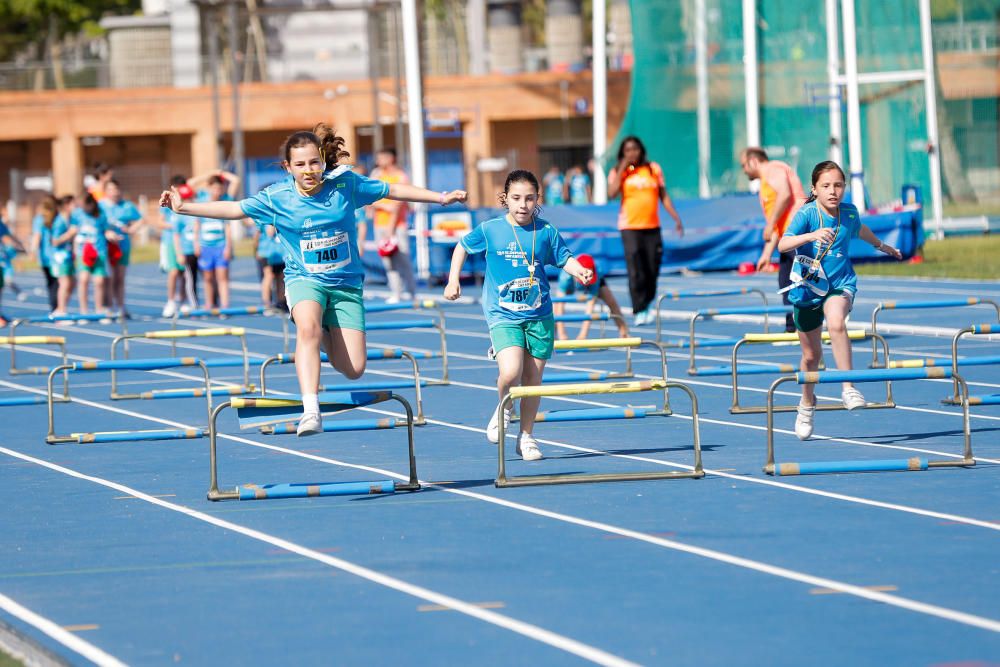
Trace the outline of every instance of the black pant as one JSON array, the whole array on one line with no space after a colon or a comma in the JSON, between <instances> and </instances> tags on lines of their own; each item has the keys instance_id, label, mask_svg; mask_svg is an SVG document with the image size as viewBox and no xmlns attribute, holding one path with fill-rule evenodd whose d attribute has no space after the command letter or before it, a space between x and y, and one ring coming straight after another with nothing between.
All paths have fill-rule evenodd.
<instances>
[{"instance_id":1,"label":"black pant","mask_svg":"<svg viewBox=\"0 0 1000 667\"><path fill-rule=\"evenodd\" d=\"M780 253L778 277L778 283L779 289L783 289L791 284L790 272L794 261L795 254L794 250L789 252ZM792 314L786 314L786 332L794 332L796 331ZM789 298L789 292L782 293L782 300L785 305L791 305Z\"/></svg>"},{"instance_id":2,"label":"black pant","mask_svg":"<svg viewBox=\"0 0 1000 667\"><path fill-rule=\"evenodd\" d=\"M662 236L660 228L645 230L622 230L621 235L625 259L628 271L629 287L633 313L644 312L655 298L657 290L657 281L663 254Z\"/></svg>"},{"instance_id":3,"label":"black pant","mask_svg":"<svg viewBox=\"0 0 1000 667\"><path fill-rule=\"evenodd\" d=\"M184 273L185 293L189 303L193 306L199 303L198 298L197 287L199 271L198 266L198 257L193 254L183 256L186 269Z\"/></svg>"},{"instance_id":4,"label":"black pant","mask_svg":"<svg viewBox=\"0 0 1000 667\"><path fill-rule=\"evenodd\" d=\"M50 310L56 310L58 303L58 279L52 275L49 267L43 266L41 268L46 280L46 288L47 288Z\"/></svg>"}]
</instances>

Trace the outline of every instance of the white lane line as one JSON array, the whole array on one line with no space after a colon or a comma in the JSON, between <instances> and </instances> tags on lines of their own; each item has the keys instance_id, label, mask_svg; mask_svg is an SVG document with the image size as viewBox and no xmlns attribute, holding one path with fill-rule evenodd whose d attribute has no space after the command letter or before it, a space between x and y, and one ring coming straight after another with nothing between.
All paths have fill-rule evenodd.
<instances>
[{"instance_id":1,"label":"white lane line","mask_svg":"<svg viewBox=\"0 0 1000 667\"><path fill-rule=\"evenodd\" d=\"M62 474L106 487L157 506L282 549L433 604L445 607L585 659L596 664L617 667L633 667L637 664L581 642L534 625L479 607L474 604L416 585L377 571L303 546L288 540L155 497L120 483L83 473L2 447L0 452L12 457L41 466ZM117 661L106 664L122 665Z\"/></svg>"},{"instance_id":2,"label":"white lane line","mask_svg":"<svg viewBox=\"0 0 1000 667\"><path fill-rule=\"evenodd\" d=\"M127 667L124 663L99 648L71 633L52 621L23 606L11 598L0 593L0 608L9 614L30 625L57 642L101 667Z\"/></svg>"},{"instance_id":3,"label":"white lane line","mask_svg":"<svg viewBox=\"0 0 1000 667\"><path fill-rule=\"evenodd\" d=\"M86 474L5 448L0 446L0 453L45 467L54 471L133 495L138 499L241 534L323 563L373 582L449 608L604 665L631 665L635 664L576 641L442 594L419 587L353 563L311 550L298 544L173 503L160 499L119 483ZM486 501L515 510L574 525L628 538L814 587L820 587L910 611L994 632L1000 633L1000 621L887 593L754 560L715 550L695 546L636 531L497 498L493 498L459 489L436 486L440 490ZM385 470L383 473L403 480L402 476Z\"/></svg>"}]
</instances>

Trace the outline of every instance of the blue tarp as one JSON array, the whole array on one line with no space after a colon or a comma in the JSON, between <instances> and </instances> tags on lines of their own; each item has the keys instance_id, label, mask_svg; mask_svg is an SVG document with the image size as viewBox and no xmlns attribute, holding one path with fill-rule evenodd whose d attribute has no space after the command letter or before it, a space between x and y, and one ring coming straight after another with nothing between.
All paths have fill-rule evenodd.
<instances>
[{"instance_id":1,"label":"blue tarp","mask_svg":"<svg viewBox=\"0 0 1000 667\"><path fill-rule=\"evenodd\" d=\"M661 209L664 249L662 271L679 271L684 268L701 271L734 270L743 262L756 262L763 247L762 233L766 223L757 198L749 195L737 195L715 199L674 201L684 225L685 234L681 238L673 231L673 221ZM619 204L615 202L602 206L544 206L543 217L560 230L573 252L591 254L606 273L622 275L626 272L620 236L616 226ZM913 256L923 240L922 211L918 208L914 210L864 216L863 221L885 242L900 249L905 259ZM447 275L454 245L432 242L430 250L431 275L439 279ZM852 242L850 250L852 259L868 261L886 257L859 239ZM374 278L385 277L376 254L370 251L364 262ZM472 210L475 225L502 213L498 208L485 208ZM482 271L481 257L473 263L467 262L466 271Z\"/></svg>"}]
</instances>

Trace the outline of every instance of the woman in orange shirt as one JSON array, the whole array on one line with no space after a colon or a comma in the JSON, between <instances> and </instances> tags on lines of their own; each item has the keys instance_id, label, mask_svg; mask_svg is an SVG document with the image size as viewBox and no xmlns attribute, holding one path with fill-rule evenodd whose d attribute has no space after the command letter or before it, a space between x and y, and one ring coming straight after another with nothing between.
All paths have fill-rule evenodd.
<instances>
[{"instance_id":1,"label":"woman in orange shirt","mask_svg":"<svg viewBox=\"0 0 1000 667\"><path fill-rule=\"evenodd\" d=\"M659 206L660 202L674 220L677 233L683 235L682 223L665 188L662 170L658 164L648 160L645 147L639 138L630 135L622 141L618 153L618 163L608 174L608 197L621 196L621 206L618 221L628 273L630 294L636 326L652 322L656 315L648 310L656 295L658 275L663 253L662 239L659 218Z\"/></svg>"}]
</instances>

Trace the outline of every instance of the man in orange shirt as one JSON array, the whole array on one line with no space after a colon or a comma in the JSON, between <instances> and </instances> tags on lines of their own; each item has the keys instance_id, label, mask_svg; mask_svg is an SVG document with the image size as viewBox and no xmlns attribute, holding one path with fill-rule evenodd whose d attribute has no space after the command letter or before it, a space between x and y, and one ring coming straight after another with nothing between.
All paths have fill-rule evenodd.
<instances>
[{"instance_id":1,"label":"man in orange shirt","mask_svg":"<svg viewBox=\"0 0 1000 667\"><path fill-rule=\"evenodd\" d=\"M758 147L748 147L740 153L740 165L749 179L760 179L759 197L766 220L763 236L764 248L755 267L760 271L770 266L771 258L786 227L806 198L802 183L793 169L783 162L769 160L765 151ZM795 252L779 254L778 286L782 289L790 284L790 274ZM786 316L786 332L796 332L791 314ZM789 306L788 292L783 295L783 303Z\"/></svg>"}]
</instances>

